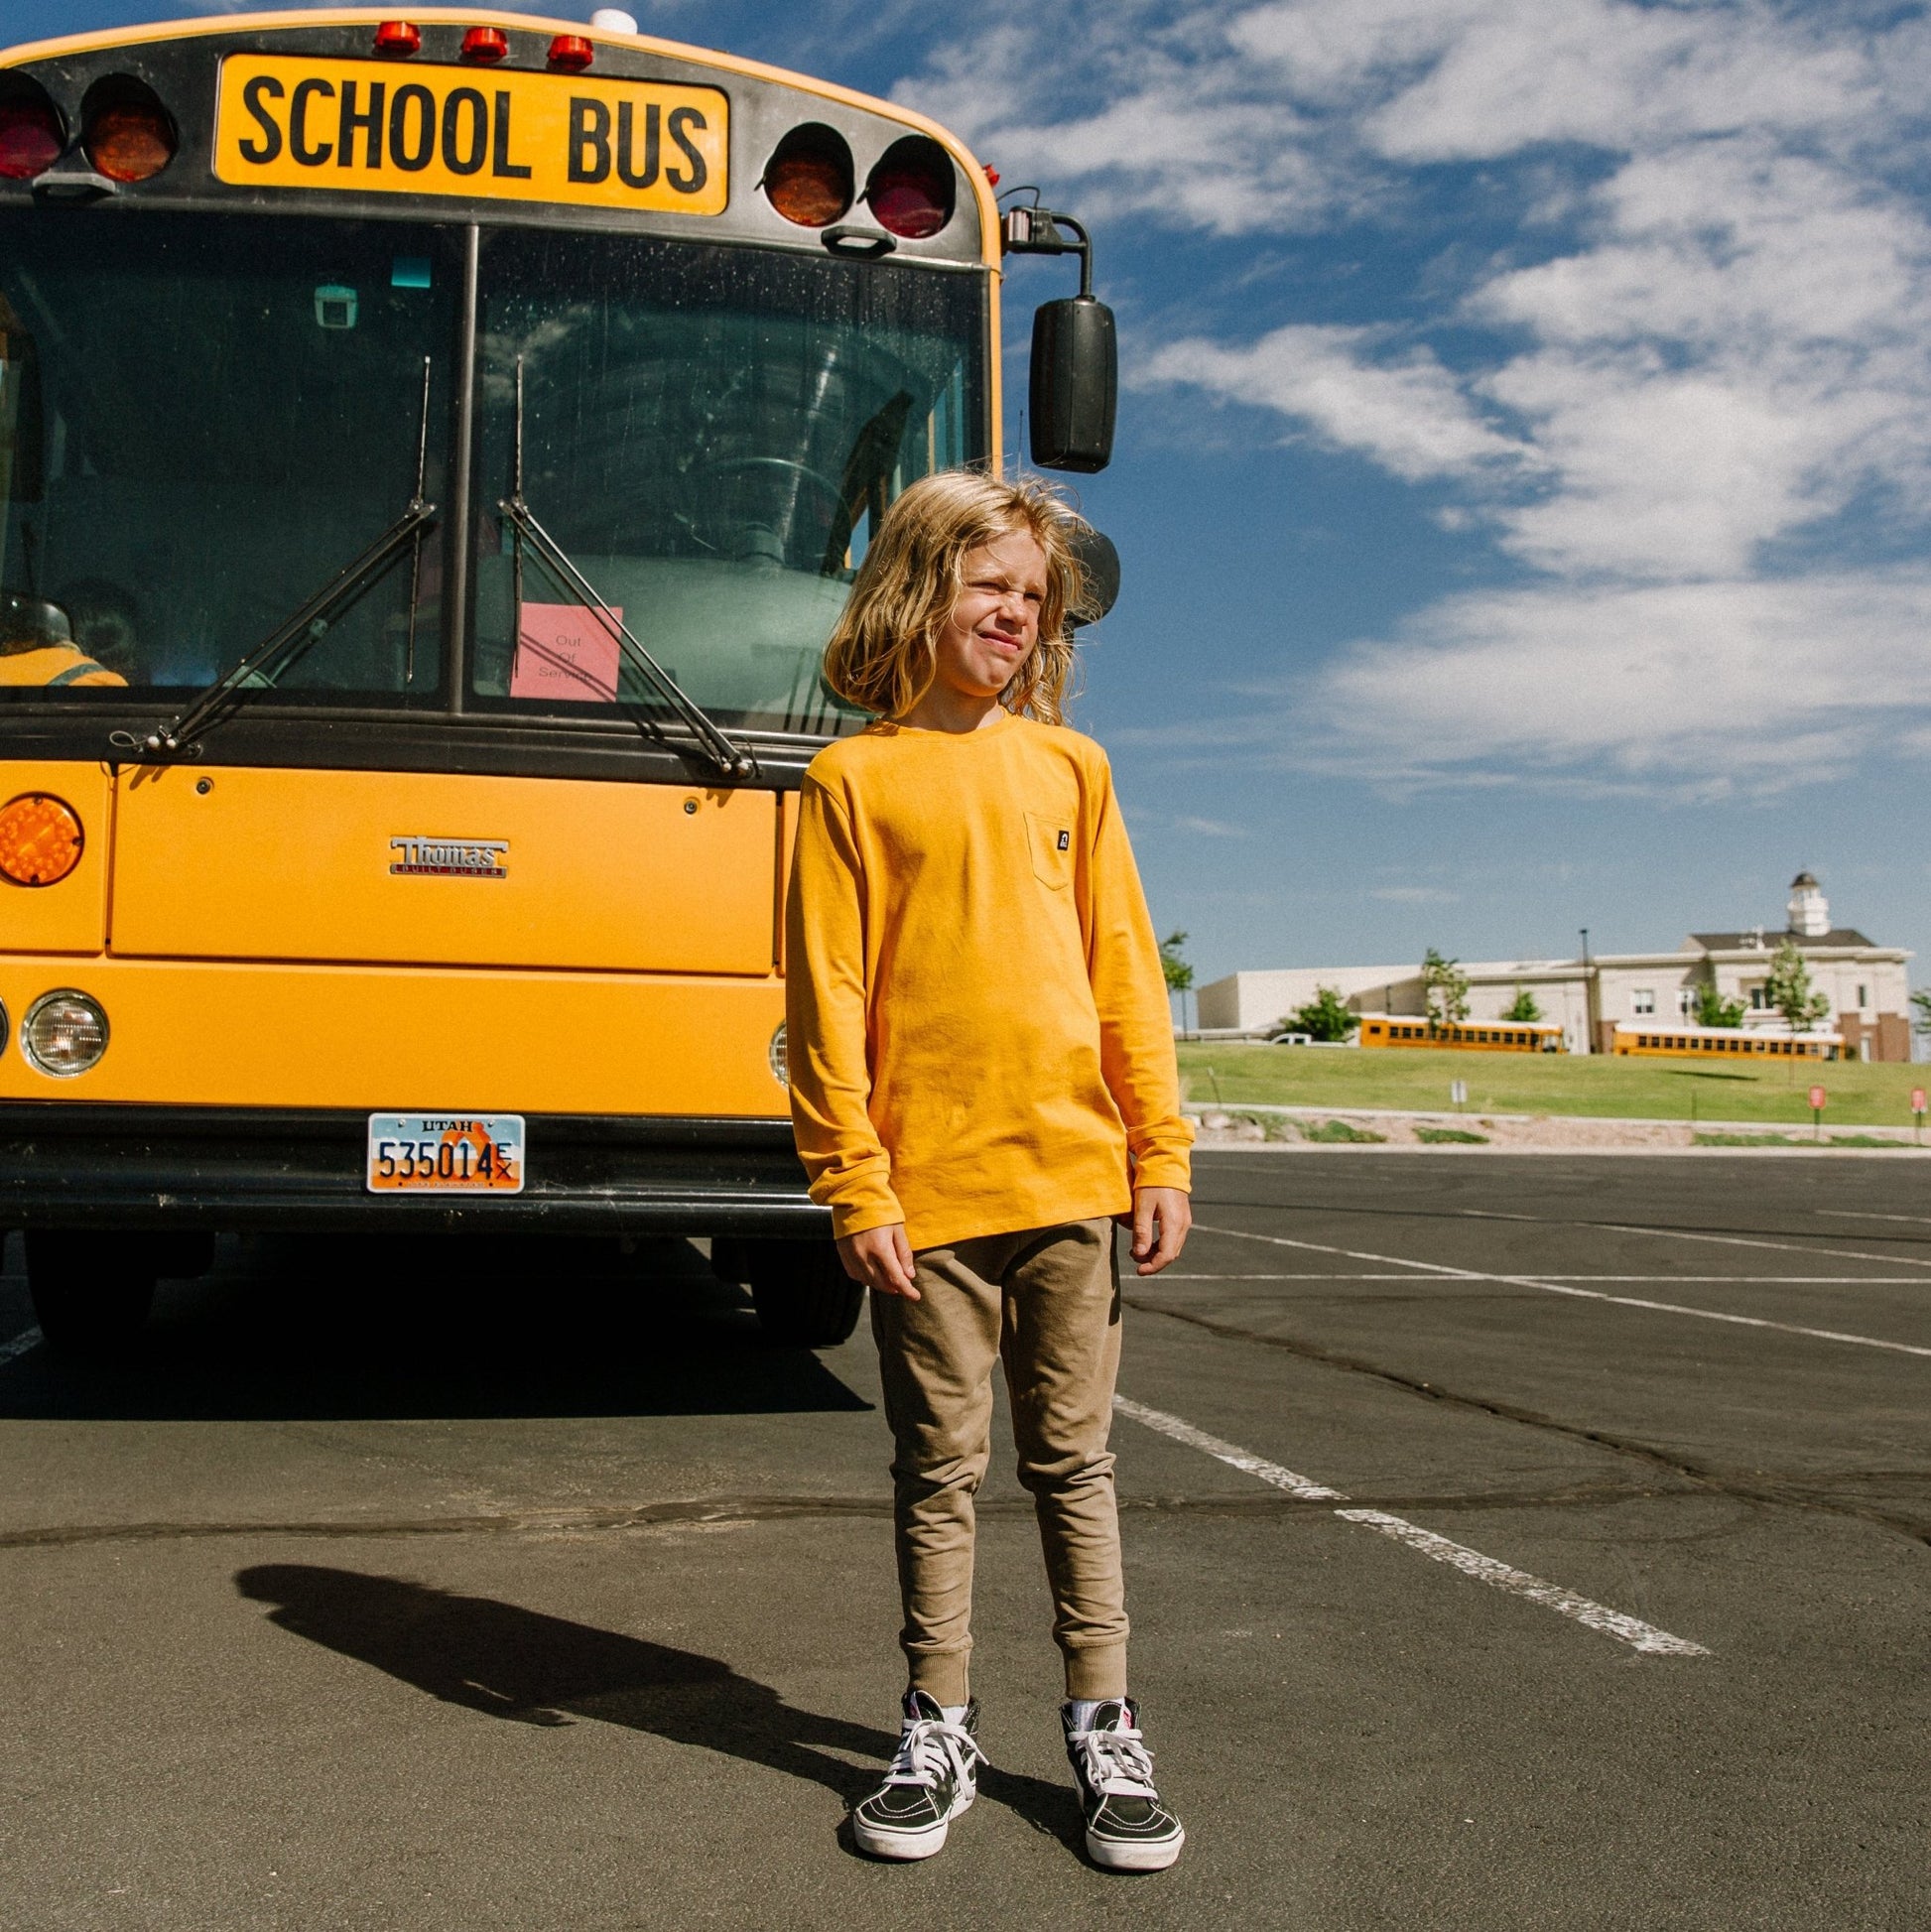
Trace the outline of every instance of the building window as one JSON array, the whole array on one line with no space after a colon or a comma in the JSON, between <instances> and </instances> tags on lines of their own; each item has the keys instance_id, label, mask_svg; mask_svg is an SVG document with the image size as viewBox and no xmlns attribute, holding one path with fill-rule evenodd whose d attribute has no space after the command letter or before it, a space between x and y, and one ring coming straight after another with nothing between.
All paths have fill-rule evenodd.
<instances>
[{"instance_id":1,"label":"building window","mask_svg":"<svg viewBox=\"0 0 1931 1932\"><path fill-rule=\"evenodd\" d=\"M1697 1011L1697 989L1693 986L1685 986L1678 989L1677 1000L1679 1015L1686 1017L1692 1016Z\"/></svg>"},{"instance_id":2,"label":"building window","mask_svg":"<svg viewBox=\"0 0 1931 1932\"><path fill-rule=\"evenodd\" d=\"M1748 1001L1750 1009L1754 1011L1768 1011L1767 990L1763 984L1748 987Z\"/></svg>"},{"instance_id":3,"label":"building window","mask_svg":"<svg viewBox=\"0 0 1931 1932\"><path fill-rule=\"evenodd\" d=\"M1867 1009L1870 1003L1867 984L1860 982L1857 988L1857 1003L1861 1010Z\"/></svg>"},{"instance_id":4,"label":"building window","mask_svg":"<svg viewBox=\"0 0 1931 1932\"><path fill-rule=\"evenodd\" d=\"M1631 1010L1633 1015L1640 1016L1653 1014L1655 1010L1655 993L1653 988L1633 988L1631 992Z\"/></svg>"}]
</instances>

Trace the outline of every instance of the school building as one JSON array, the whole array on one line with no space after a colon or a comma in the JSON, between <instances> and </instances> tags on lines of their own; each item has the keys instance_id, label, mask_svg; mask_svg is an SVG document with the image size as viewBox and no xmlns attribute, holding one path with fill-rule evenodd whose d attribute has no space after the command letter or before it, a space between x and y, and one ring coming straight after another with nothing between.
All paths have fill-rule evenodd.
<instances>
[{"instance_id":1,"label":"school building","mask_svg":"<svg viewBox=\"0 0 1931 1932\"><path fill-rule=\"evenodd\" d=\"M1592 956L1586 959L1458 963L1469 981L1470 1019L1478 1024L1499 1020L1523 990L1531 993L1544 1019L1562 1024L1568 1051L1609 1052L1616 1024L1694 1020L1698 988L1713 982L1723 996L1743 1001L1747 1027L1786 1032L1784 1019L1768 1005L1766 983L1772 957L1787 936L1799 947L1815 986L1830 1002L1825 1026L1844 1035L1846 1056L1877 1061L1909 1061L1912 1041L1907 972L1909 951L1877 945L1857 929L1833 925L1828 901L1814 875L1804 870L1793 880L1783 927L1690 934L1674 952ZM1327 985L1335 988L1352 1011L1422 1016L1427 1010L1419 964L1271 969L1235 972L1198 990L1199 1027L1265 1035Z\"/></svg>"}]
</instances>

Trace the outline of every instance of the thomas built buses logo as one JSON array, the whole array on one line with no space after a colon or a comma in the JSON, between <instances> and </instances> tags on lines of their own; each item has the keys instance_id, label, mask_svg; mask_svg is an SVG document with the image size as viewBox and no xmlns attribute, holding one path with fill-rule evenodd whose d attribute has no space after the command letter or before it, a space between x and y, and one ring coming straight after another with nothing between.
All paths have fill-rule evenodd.
<instances>
[{"instance_id":1,"label":"thomas built buses logo","mask_svg":"<svg viewBox=\"0 0 1931 1932\"><path fill-rule=\"evenodd\" d=\"M419 837L398 837L390 839L391 850L402 854L389 865L391 875L442 876L501 879L507 877L506 858L510 842L502 839L471 839Z\"/></svg>"}]
</instances>

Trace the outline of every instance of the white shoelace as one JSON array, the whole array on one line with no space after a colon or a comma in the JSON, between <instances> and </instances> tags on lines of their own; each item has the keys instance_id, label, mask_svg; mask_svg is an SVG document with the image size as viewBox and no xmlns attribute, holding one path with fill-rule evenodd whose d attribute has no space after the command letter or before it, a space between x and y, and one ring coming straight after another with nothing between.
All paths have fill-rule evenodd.
<instances>
[{"instance_id":1,"label":"white shoelace","mask_svg":"<svg viewBox=\"0 0 1931 1932\"><path fill-rule=\"evenodd\" d=\"M1073 1740L1082 1752L1084 1773L1090 1786L1104 1795L1156 1798L1151 1756L1140 1731L1123 1724L1116 1728L1076 1733Z\"/></svg>"},{"instance_id":2,"label":"white shoelace","mask_svg":"<svg viewBox=\"0 0 1931 1932\"><path fill-rule=\"evenodd\" d=\"M964 1727L937 1720L919 1720L906 1726L885 1781L890 1784L936 1785L949 1769L956 1784L970 1782L973 1762L985 1762L984 1754L973 1738Z\"/></svg>"}]
</instances>

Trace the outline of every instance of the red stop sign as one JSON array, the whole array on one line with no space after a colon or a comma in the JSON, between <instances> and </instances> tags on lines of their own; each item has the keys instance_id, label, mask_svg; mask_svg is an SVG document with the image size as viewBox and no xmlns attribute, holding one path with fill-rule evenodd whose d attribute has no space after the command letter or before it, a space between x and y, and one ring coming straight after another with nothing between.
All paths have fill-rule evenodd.
<instances>
[{"instance_id":1,"label":"red stop sign","mask_svg":"<svg viewBox=\"0 0 1931 1932\"><path fill-rule=\"evenodd\" d=\"M1825 1107L1827 1099L1826 1091L1824 1087L1820 1085L1811 1087L1809 1095L1809 1102L1814 1110L1821 1110Z\"/></svg>"}]
</instances>

